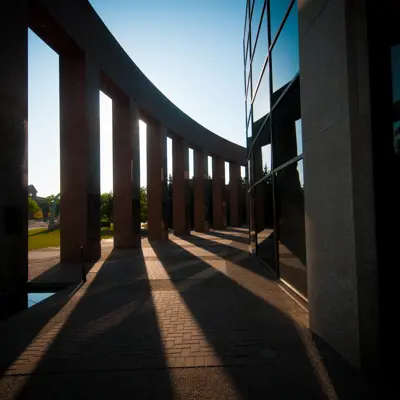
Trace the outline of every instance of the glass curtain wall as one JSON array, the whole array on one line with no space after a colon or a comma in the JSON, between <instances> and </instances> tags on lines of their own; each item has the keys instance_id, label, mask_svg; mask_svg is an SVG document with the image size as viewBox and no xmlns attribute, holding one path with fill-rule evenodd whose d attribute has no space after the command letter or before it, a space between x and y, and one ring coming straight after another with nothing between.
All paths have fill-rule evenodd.
<instances>
[{"instance_id":1,"label":"glass curtain wall","mask_svg":"<svg viewBox=\"0 0 400 400\"><path fill-rule=\"evenodd\" d=\"M276 273L278 277L304 297L307 297L304 209L304 190L302 137L300 103L298 22L298 7L297 0L247 0L243 46L247 149L249 178L250 230L250 243L257 255Z\"/></svg>"}]
</instances>

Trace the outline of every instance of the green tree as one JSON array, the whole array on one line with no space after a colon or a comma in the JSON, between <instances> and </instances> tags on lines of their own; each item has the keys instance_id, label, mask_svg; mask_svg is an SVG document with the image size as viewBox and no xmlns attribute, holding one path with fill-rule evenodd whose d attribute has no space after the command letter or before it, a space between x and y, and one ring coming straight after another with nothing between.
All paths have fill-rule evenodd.
<instances>
[{"instance_id":1,"label":"green tree","mask_svg":"<svg viewBox=\"0 0 400 400\"><path fill-rule=\"evenodd\" d=\"M40 210L40 208L35 200L30 196L28 196L28 212L32 215L36 213L36 212Z\"/></svg>"},{"instance_id":2,"label":"green tree","mask_svg":"<svg viewBox=\"0 0 400 400\"><path fill-rule=\"evenodd\" d=\"M146 222L147 220L148 215L147 212L147 188L143 186L143 187L140 188L140 214L141 222Z\"/></svg>"},{"instance_id":3,"label":"green tree","mask_svg":"<svg viewBox=\"0 0 400 400\"><path fill-rule=\"evenodd\" d=\"M110 223L112 222L113 206L113 193L111 192L109 193L105 193L101 194L100 205L100 214L101 220Z\"/></svg>"}]
</instances>

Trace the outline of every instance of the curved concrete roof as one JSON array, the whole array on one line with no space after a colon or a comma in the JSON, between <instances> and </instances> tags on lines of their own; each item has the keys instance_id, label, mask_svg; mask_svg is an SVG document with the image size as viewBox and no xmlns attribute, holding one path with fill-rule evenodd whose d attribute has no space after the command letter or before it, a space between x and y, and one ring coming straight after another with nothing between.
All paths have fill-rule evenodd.
<instances>
[{"instance_id":1,"label":"curved concrete roof","mask_svg":"<svg viewBox=\"0 0 400 400\"><path fill-rule=\"evenodd\" d=\"M73 43L83 50L100 71L113 81L123 92L135 100L141 112L163 124L173 134L183 137L192 147L203 148L205 152L211 155L222 157L225 161L235 161L242 165L246 165L246 149L215 134L198 123L182 111L157 89L130 58L117 41L87 0L62 1L58 0L30 0L30 27L59 53L61 48ZM159 66L162 67L162 59Z\"/></svg>"}]
</instances>

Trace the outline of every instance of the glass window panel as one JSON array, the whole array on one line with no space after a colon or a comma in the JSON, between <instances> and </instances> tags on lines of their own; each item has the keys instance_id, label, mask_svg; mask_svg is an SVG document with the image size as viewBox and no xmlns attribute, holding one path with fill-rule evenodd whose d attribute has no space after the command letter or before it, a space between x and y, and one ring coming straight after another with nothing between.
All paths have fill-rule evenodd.
<instances>
[{"instance_id":1,"label":"glass window panel","mask_svg":"<svg viewBox=\"0 0 400 400\"><path fill-rule=\"evenodd\" d=\"M298 162L295 162L276 173L276 187L277 223L279 227L278 234L278 243L280 275L282 279L293 287L304 296L307 297L307 281L306 258L305 235L304 198L303 159Z\"/></svg>"},{"instance_id":2,"label":"glass window panel","mask_svg":"<svg viewBox=\"0 0 400 400\"><path fill-rule=\"evenodd\" d=\"M249 46L247 46L247 55L245 71L245 90L247 90L249 94L250 91L250 88L248 88L249 81L250 69L250 59L249 50ZM251 93L250 94L251 96Z\"/></svg>"},{"instance_id":3,"label":"glass window panel","mask_svg":"<svg viewBox=\"0 0 400 400\"><path fill-rule=\"evenodd\" d=\"M270 15L271 35L271 39L273 40L282 22L290 3L290 0L270 0ZM297 8L297 3L293 6Z\"/></svg>"},{"instance_id":4,"label":"glass window panel","mask_svg":"<svg viewBox=\"0 0 400 400\"><path fill-rule=\"evenodd\" d=\"M252 53L253 51L255 46L257 35L258 30L260 25L260 22L264 4L264 0L255 0L252 17L251 20L251 27Z\"/></svg>"},{"instance_id":5,"label":"glass window panel","mask_svg":"<svg viewBox=\"0 0 400 400\"><path fill-rule=\"evenodd\" d=\"M272 165L271 160L271 144L268 144L261 147L262 162L263 170L263 175L267 175L271 170Z\"/></svg>"},{"instance_id":6,"label":"glass window panel","mask_svg":"<svg viewBox=\"0 0 400 400\"><path fill-rule=\"evenodd\" d=\"M269 81L269 64L267 64L261 79L256 96L253 102L253 120L255 124L260 122L257 122L262 119L268 115L270 111L270 93L269 86L270 88Z\"/></svg>"},{"instance_id":7,"label":"glass window panel","mask_svg":"<svg viewBox=\"0 0 400 400\"><path fill-rule=\"evenodd\" d=\"M259 38L257 42L252 61L252 78L253 88L256 88L257 83L262 71L262 68L266 59L268 52L268 39L267 24L267 20L264 13L263 15Z\"/></svg>"},{"instance_id":8,"label":"glass window panel","mask_svg":"<svg viewBox=\"0 0 400 400\"><path fill-rule=\"evenodd\" d=\"M250 113L247 129L247 137L250 138L252 137L252 128L251 115ZM249 105L248 105L249 107L251 106Z\"/></svg>"},{"instance_id":9,"label":"glass window panel","mask_svg":"<svg viewBox=\"0 0 400 400\"><path fill-rule=\"evenodd\" d=\"M302 124L301 119L299 119L295 121L296 140L297 150L297 154L295 155L301 155L303 152L302 130Z\"/></svg>"},{"instance_id":10,"label":"glass window panel","mask_svg":"<svg viewBox=\"0 0 400 400\"><path fill-rule=\"evenodd\" d=\"M396 45L391 48L392 79L393 105L393 127L394 151L397 156L400 156L400 45Z\"/></svg>"},{"instance_id":11,"label":"glass window panel","mask_svg":"<svg viewBox=\"0 0 400 400\"><path fill-rule=\"evenodd\" d=\"M273 195L272 186L272 175L269 175L269 177L254 188L256 192L256 197L258 196L256 209L258 214L256 220L259 225L257 231L257 252L259 257L275 271L276 271L275 243L274 220Z\"/></svg>"},{"instance_id":12,"label":"glass window panel","mask_svg":"<svg viewBox=\"0 0 400 400\"><path fill-rule=\"evenodd\" d=\"M250 89L247 94L246 101L246 123L249 124L251 109L251 96ZM250 137L251 135L251 129L250 131Z\"/></svg>"},{"instance_id":13,"label":"glass window panel","mask_svg":"<svg viewBox=\"0 0 400 400\"><path fill-rule=\"evenodd\" d=\"M300 94L299 79L296 79L273 110L272 115L273 149L273 160L275 168L289 161L297 156L302 154L302 138L300 112Z\"/></svg>"},{"instance_id":14,"label":"glass window panel","mask_svg":"<svg viewBox=\"0 0 400 400\"><path fill-rule=\"evenodd\" d=\"M283 89L279 92L282 92L286 86L295 76L299 70L299 51L298 28L298 11L295 3L281 32L272 50L272 78L274 97L278 97L280 95L276 93L279 89Z\"/></svg>"},{"instance_id":15,"label":"glass window panel","mask_svg":"<svg viewBox=\"0 0 400 400\"><path fill-rule=\"evenodd\" d=\"M248 162L248 175L249 185L252 186L253 182L253 174L251 162L251 159L249 159Z\"/></svg>"}]
</instances>

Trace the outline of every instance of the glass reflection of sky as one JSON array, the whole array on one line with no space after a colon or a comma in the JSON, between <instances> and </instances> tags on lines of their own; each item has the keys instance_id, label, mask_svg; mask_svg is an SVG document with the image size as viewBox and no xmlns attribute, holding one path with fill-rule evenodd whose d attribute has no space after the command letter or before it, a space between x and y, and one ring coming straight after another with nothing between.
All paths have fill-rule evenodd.
<instances>
[{"instance_id":1,"label":"glass reflection of sky","mask_svg":"<svg viewBox=\"0 0 400 400\"><path fill-rule=\"evenodd\" d=\"M304 181L303 164L303 160L301 160L297 162L297 169L299 177L300 184L303 189L304 187Z\"/></svg>"},{"instance_id":2,"label":"glass reflection of sky","mask_svg":"<svg viewBox=\"0 0 400 400\"><path fill-rule=\"evenodd\" d=\"M252 45L252 49L254 49L254 45L256 40L257 33L261 17L262 9L263 11L264 0L255 0L251 22L251 33Z\"/></svg>"},{"instance_id":3,"label":"glass reflection of sky","mask_svg":"<svg viewBox=\"0 0 400 400\"><path fill-rule=\"evenodd\" d=\"M299 51L298 28L298 18L297 5L295 3L272 51L272 67L273 89L274 92L292 80L299 70Z\"/></svg>"},{"instance_id":4,"label":"glass reflection of sky","mask_svg":"<svg viewBox=\"0 0 400 400\"><path fill-rule=\"evenodd\" d=\"M29 308L38 303L53 295L54 293L55 292L47 293L35 293L31 292L33 293L28 293L28 308Z\"/></svg>"},{"instance_id":5,"label":"glass reflection of sky","mask_svg":"<svg viewBox=\"0 0 400 400\"><path fill-rule=\"evenodd\" d=\"M270 110L270 105L269 82L269 63L265 69L257 92L256 97L253 103L253 121L255 122L267 114Z\"/></svg>"},{"instance_id":6,"label":"glass reflection of sky","mask_svg":"<svg viewBox=\"0 0 400 400\"><path fill-rule=\"evenodd\" d=\"M290 0L270 0L270 15L271 37L272 41L276 35L278 29L283 19L290 2Z\"/></svg>"},{"instance_id":7,"label":"glass reflection of sky","mask_svg":"<svg viewBox=\"0 0 400 400\"><path fill-rule=\"evenodd\" d=\"M268 38L267 21L264 12L263 16L260 31L260 35L255 50L252 63L252 74L253 90L255 91L257 83L261 73L263 65L268 53Z\"/></svg>"},{"instance_id":8,"label":"glass reflection of sky","mask_svg":"<svg viewBox=\"0 0 400 400\"><path fill-rule=\"evenodd\" d=\"M301 119L295 121L296 136L297 154L297 155L301 155L303 152L302 133L302 126Z\"/></svg>"}]
</instances>

